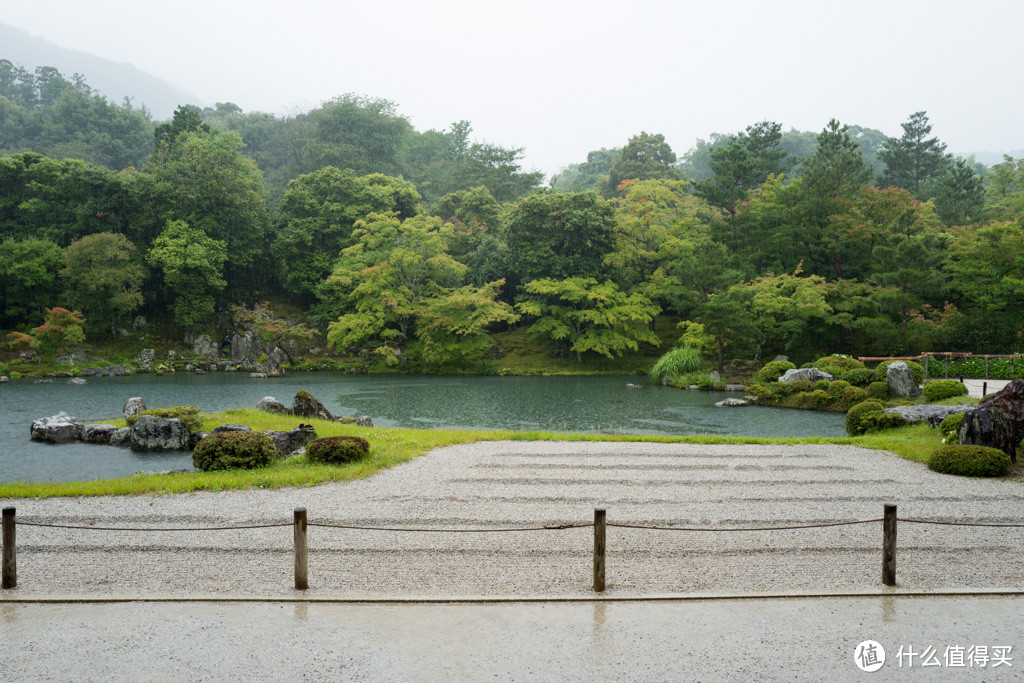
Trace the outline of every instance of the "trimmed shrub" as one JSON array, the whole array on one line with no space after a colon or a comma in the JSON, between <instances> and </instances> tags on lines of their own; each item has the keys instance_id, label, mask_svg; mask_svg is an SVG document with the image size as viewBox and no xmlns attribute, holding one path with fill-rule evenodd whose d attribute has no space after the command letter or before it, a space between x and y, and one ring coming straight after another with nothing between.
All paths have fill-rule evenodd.
<instances>
[{"instance_id":1,"label":"trimmed shrub","mask_svg":"<svg viewBox=\"0 0 1024 683\"><path fill-rule=\"evenodd\" d=\"M1002 475L1011 465L1010 456L998 449L973 445L946 444L936 449L930 456L927 464L930 469L942 473L973 477L993 477Z\"/></svg>"},{"instance_id":2,"label":"trimmed shrub","mask_svg":"<svg viewBox=\"0 0 1024 683\"><path fill-rule=\"evenodd\" d=\"M200 440L193 451L193 463L196 469L204 471L222 470L238 468L245 469L254 469L268 465L276 456L276 450L270 436L261 432L228 431L213 433Z\"/></svg>"},{"instance_id":3,"label":"trimmed shrub","mask_svg":"<svg viewBox=\"0 0 1024 683\"><path fill-rule=\"evenodd\" d=\"M845 389L851 386L849 382L842 380L836 380L829 383L823 388L828 392L830 396L836 397L842 395Z\"/></svg>"},{"instance_id":4,"label":"trimmed shrub","mask_svg":"<svg viewBox=\"0 0 1024 683\"><path fill-rule=\"evenodd\" d=\"M827 410L833 406L834 399L824 390L818 389L811 394L809 403L811 408L815 410Z\"/></svg>"},{"instance_id":5,"label":"trimmed shrub","mask_svg":"<svg viewBox=\"0 0 1024 683\"><path fill-rule=\"evenodd\" d=\"M957 380L949 379L930 382L924 385L923 392L926 399L930 402L940 401L945 399L968 394L968 389L966 385Z\"/></svg>"},{"instance_id":6,"label":"trimmed shrub","mask_svg":"<svg viewBox=\"0 0 1024 683\"><path fill-rule=\"evenodd\" d=\"M941 421L938 429L943 433L958 432L961 423L964 418L964 413L955 413L948 416Z\"/></svg>"},{"instance_id":7,"label":"trimmed shrub","mask_svg":"<svg viewBox=\"0 0 1024 683\"><path fill-rule=\"evenodd\" d=\"M815 382L815 389L824 391L828 389L831 383L829 380L822 379Z\"/></svg>"},{"instance_id":8,"label":"trimmed shrub","mask_svg":"<svg viewBox=\"0 0 1024 683\"><path fill-rule=\"evenodd\" d=\"M651 370L650 376L654 382L661 382L666 375L670 378L679 377L688 373L697 371L701 368L702 360L698 349L688 346L671 349L660 357Z\"/></svg>"},{"instance_id":9,"label":"trimmed shrub","mask_svg":"<svg viewBox=\"0 0 1024 683\"><path fill-rule=\"evenodd\" d=\"M889 399L889 392L886 383L883 381L876 381L870 383L867 388L867 393L870 398L885 401Z\"/></svg>"},{"instance_id":10,"label":"trimmed shrub","mask_svg":"<svg viewBox=\"0 0 1024 683\"><path fill-rule=\"evenodd\" d=\"M790 384L786 384L776 381L768 384L767 386L771 393L772 398L776 400L782 400L794 393L794 387Z\"/></svg>"},{"instance_id":11,"label":"trimmed shrub","mask_svg":"<svg viewBox=\"0 0 1024 683\"><path fill-rule=\"evenodd\" d=\"M861 402L865 401L868 397L867 392L863 389L858 387L850 386L844 389L840 397L840 407L845 410Z\"/></svg>"},{"instance_id":12,"label":"trimmed shrub","mask_svg":"<svg viewBox=\"0 0 1024 683\"><path fill-rule=\"evenodd\" d=\"M864 368L856 368L846 372L844 378L846 381L855 386L866 387L874 380L874 371Z\"/></svg>"},{"instance_id":13,"label":"trimmed shrub","mask_svg":"<svg viewBox=\"0 0 1024 683\"><path fill-rule=\"evenodd\" d=\"M756 398L762 400L768 400L772 399L772 392L766 385L759 383L746 385L746 393L752 395Z\"/></svg>"},{"instance_id":14,"label":"trimmed shrub","mask_svg":"<svg viewBox=\"0 0 1024 683\"><path fill-rule=\"evenodd\" d=\"M143 411L140 415L150 415L155 417L181 420L184 425L190 432L198 431L202 428L203 419L197 407L189 405L190 406L180 406L163 409L150 409ZM138 419L139 415L131 415L126 418L126 422L129 426L133 426Z\"/></svg>"},{"instance_id":15,"label":"trimmed shrub","mask_svg":"<svg viewBox=\"0 0 1024 683\"><path fill-rule=\"evenodd\" d=\"M913 361L884 361L875 368L875 377L876 381L886 382L886 373L888 366L895 362L904 362L911 371L913 380L917 384L921 384L924 380L924 369L922 365Z\"/></svg>"},{"instance_id":16,"label":"trimmed shrub","mask_svg":"<svg viewBox=\"0 0 1024 683\"><path fill-rule=\"evenodd\" d=\"M754 381L766 383L775 382L788 370L796 368L795 364L788 361L771 361L761 368L754 376Z\"/></svg>"},{"instance_id":17,"label":"trimmed shrub","mask_svg":"<svg viewBox=\"0 0 1024 683\"><path fill-rule=\"evenodd\" d=\"M801 369L806 369L810 368L815 367L814 363L812 362L807 362L800 365Z\"/></svg>"},{"instance_id":18,"label":"trimmed shrub","mask_svg":"<svg viewBox=\"0 0 1024 683\"><path fill-rule=\"evenodd\" d=\"M814 363L814 366L827 372L826 368L839 368L843 370L863 369L865 366L863 362L847 355L835 354L817 359Z\"/></svg>"},{"instance_id":19,"label":"trimmed shrub","mask_svg":"<svg viewBox=\"0 0 1024 683\"><path fill-rule=\"evenodd\" d=\"M817 368L831 375L834 380L845 380L848 373L848 371L842 368L834 366L826 366L825 368Z\"/></svg>"},{"instance_id":20,"label":"trimmed shrub","mask_svg":"<svg viewBox=\"0 0 1024 683\"><path fill-rule=\"evenodd\" d=\"M352 436L337 436L317 439L306 445L306 458L312 462L327 464L342 464L361 459L369 453L370 447L369 442L364 438Z\"/></svg>"},{"instance_id":21,"label":"trimmed shrub","mask_svg":"<svg viewBox=\"0 0 1024 683\"><path fill-rule=\"evenodd\" d=\"M815 389L815 385L813 382L806 380L800 380L789 383L789 385L793 392L810 392Z\"/></svg>"},{"instance_id":22,"label":"trimmed shrub","mask_svg":"<svg viewBox=\"0 0 1024 683\"><path fill-rule=\"evenodd\" d=\"M880 431L905 424L905 420L899 414L883 412L884 404L880 401L873 399L869 399L851 407L847 414L845 424L847 433L852 436L858 436L869 432Z\"/></svg>"}]
</instances>

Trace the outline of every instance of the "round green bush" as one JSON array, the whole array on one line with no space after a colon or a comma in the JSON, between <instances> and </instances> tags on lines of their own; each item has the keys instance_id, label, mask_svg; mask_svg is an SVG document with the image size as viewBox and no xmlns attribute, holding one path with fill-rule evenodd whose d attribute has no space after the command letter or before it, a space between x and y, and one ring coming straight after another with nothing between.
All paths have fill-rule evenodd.
<instances>
[{"instance_id":1,"label":"round green bush","mask_svg":"<svg viewBox=\"0 0 1024 683\"><path fill-rule=\"evenodd\" d=\"M193 463L196 469L204 471L222 470L235 468L254 469L268 465L277 455L272 439L262 432L229 431L210 434L199 441L193 452Z\"/></svg>"},{"instance_id":2,"label":"round green bush","mask_svg":"<svg viewBox=\"0 0 1024 683\"><path fill-rule=\"evenodd\" d=\"M974 445L946 444L936 449L930 456L927 464L930 469L942 473L974 477L996 477L1004 473L1011 465L1010 456L998 449Z\"/></svg>"},{"instance_id":3,"label":"round green bush","mask_svg":"<svg viewBox=\"0 0 1024 683\"><path fill-rule=\"evenodd\" d=\"M921 384L924 380L924 369L922 365L913 361L884 361L875 368L875 377L876 381L886 382L886 373L888 366L895 362L904 362L911 371L913 380L917 384Z\"/></svg>"},{"instance_id":4,"label":"round green bush","mask_svg":"<svg viewBox=\"0 0 1024 683\"><path fill-rule=\"evenodd\" d=\"M835 380L835 381L828 383L825 389L829 394L830 396L837 397L842 395L845 390L851 386L850 383L844 380Z\"/></svg>"},{"instance_id":5,"label":"round green bush","mask_svg":"<svg viewBox=\"0 0 1024 683\"><path fill-rule=\"evenodd\" d=\"M957 380L949 379L930 382L925 384L923 389L923 393L926 399L930 402L938 401L954 397L968 394L968 389L965 384Z\"/></svg>"},{"instance_id":6,"label":"round green bush","mask_svg":"<svg viewBox=\"0 0 1024 683\"><path fill-rule=\"evenodd\" d=\"M835 354L817 359L813 366L823 370L827 367L840 368L844 370L861 369L865 367L863 362L847 355Z\"/></svg>"},{"instance_id":7,"label":"round green bush","mask_svg":"<svg viewBox=\"0 0 1024 683\"><path fill-rule=\"evenodd\" d=\"M844 379L855 386L865 387L873 381L874 377L874 371L866 368L856 368L845 372Z\"/></svg>"},{"instance_id":8,"label":"round green bush","mask_svg":"<svg viewBox=\"0 0 1024 683\"><path fill-rule=\"evenodd\" d=\"M845 380L848 373L848 371L842 368L834 366L826 366L818 369L832 376L834 380Z\"/></svg>"},{"instance_id":9,"label":"round green bush","mask_svg":"<svg viewBox=\"0 0 1024 683\"><path fill-rule=\"evenodd\" d=\"M819 390L823 390L823 391L828 389L831 383L829 380L822 379L815 382L815 389Z\"/></svg>"},{"instance_id":10,"label":"round green bush","mask_svg":"<svg viewBox=\"0 0 1024 683\"><path fill-rule=\"evenodd\" d=\"M840 407L846 410L855 405L862 402L868 398L867 392L859 387L851 386L844 389L840 397Z\"/></svg>"},{"instance_id":11,"label":"round green bush","mask_svg":"<svg viewBox=\"0 0 1024 683\"><path fill-rule=\"evenodd\" d=\"M938 429L943 433L958 432L960 425L964 418L964 413L955 413L948 416L941 421Z\"/></svg>"},{"instance_id":12,"label":"round green bush","mask_svg":"<svg viewBox=\"0 0 1024 683\"><path fill-rule=\"evenodd\" d=\"M906 423L900 414L884 412L884 404L880 401L873 399L869 399L851 407L847 414L845 424L847 433L852 436L858 436L869 432L880 431L900 426Z\"/></svg>"},{"instance_id":13,"label":"round green bush","mask_svg":"<svg viewBox=\"0 0 1024 683\"><path fill-rule=\"evenodd\" d=\"M781 400L789 396L794 393L792 385L779 382L770 382L767 386L771 393L771 397L776 400Z\"/></svg>"},{"instance_id":14,"label":"round green bush","mask_svg":"<svg viewBox=\"0 0 1024 683\"><path fill-rule=\"evenodd\" d=\"M342 464L355 461L364 457L369 453L370 447L369 442L361 437L349 436L337 436L317 439L307 444L305 452L308 461L326 464Z\"/></svg>"},{"instance_id":15,"label":"round green bush","mask_svg":"<svg viewBox=\"0 0 1024 683\"><path fill-rule=\"evenodd\" d=\"M806 380L798 380L788 384L794 393L805 392L809 392L814 390L815 386L813 382Z\"/></svg>"},{"instance_id":16,"label":"round green bush","mask_svg":"<svg viewBox=\"0 0 1024 683\"><path fill-rule=\"evenodd\" d=\"M870 383L867 388L867 393L870 398L885 401L889 399L889 392L886 383L884 382L875 381Z\"/></svg>"},{"instance_id":17,"label":"round green bush","mask_svg":"<svg viewBox=\"0 0 1024 683\"><path fill-rule=\"evenodd\" d=\"M764 384L758 383L755 383L746 385L746 393L751 395L760 400L768 400L772 399L772 393L769 387Z\"/></svg>"},{"instance_id":18,"label":"round green bush","mask_svg":"<svg viewBox=\"0 0 1024 683\"><path fill-rule=\"evenodd\" d=\"M776 382L787 370L796 368L795 364L788 361L771 361L761 368L754 376L755 381L766 383Z\"/></svg>"}]
</instances>

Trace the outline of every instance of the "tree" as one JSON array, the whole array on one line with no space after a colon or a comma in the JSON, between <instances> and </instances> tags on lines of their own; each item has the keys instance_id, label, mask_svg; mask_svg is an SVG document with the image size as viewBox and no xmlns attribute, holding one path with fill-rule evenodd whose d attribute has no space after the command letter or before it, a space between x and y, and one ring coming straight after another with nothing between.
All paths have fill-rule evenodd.
<instances>
[{"instance_id":1,"label":"tree","mask_svg":"<svg viewBox=\"0 0 1024 683\"><path fill-rule=\"evenodd\" d=\"M803 164L803 187L821 205L820 209L829 214L834 212L835 204L838 200L849 199L856 195L860 188L871 180L871 171L865 164L862 156L849 134L849 126L841 125L836 119L832 119L817 137L817 147L814 155Z\"/></svg>"},{"instance_id":2,"label":"tree","mask_svg":"<svg viewBox=\"0 0 1024 683\"><path fill-rule=\"evenodd\" d=\"M568 343L570 350L576 352L577 362L581 362L583 353L590 351L612 358L627 349L637 350L641 341L658 347L660 340L647 326L661 310L641 294L624 294L611 280L600 283L594 278L573 277L562 280L546 278L525 283L527 298L516 305L523 314L536 317L537 321L527 330L530 334Z\"/></svg>"},{"instance_id":3,"label":"tree","mask_svg":"<svg viewBox=\"0 0 1024 683\"><path fill-rule=\"evenodd\" d=\"M173 301L172 308L176 323L187 329L194 329L210 319L214 314L217 295L227 284L222 275L224 265L228 258L228 247L223 241L212 239L202 228L180 221L168 221L164 230L157 238L147 255L148 263L161 272L169 296Z\"/></svg>"},{"instance_id":4,"label":"tree","mask_svg":"<svg viewBox=\"0 0 1024 683\"><path fill-rule=\"evenodd\" d=\"M584 192L589 191L600 192L608 180L608 175L615 161L622 152L622 148L602 148L588 153L586 162L568 165L551 178L550 186L554 189L566 192Z\"/></svg>"},{"instance_id":5,"label":"tree","mask_svg":"<svg viewBox=\"0 0 1024 683\"><path fill-rule=\"evenodd\" d=\"M711 204L722 208L735 216L737 202L746 198L748 191L761 185L771 176L781 174L784 169L785 150L781 148L781 124L765 121L747 127L745 131L736 136L726 145L715 147L710 150L708 165L714 176L710 179L696 183L697 192Z\"/></svg>"},{"instance_id":6,"label":"tree","mask_svg":"<svg viewBox=\"0 0 1024 683\"><path fill-rule=\"evenodd\" d=\"M906 123L901 124L904 132L900 139L892 138L886 141L878 155L885 165L885 171L880 180L883 186L893 185L907 189L917 198L926 199L932 195L934 184L942 174L948 162L945 155L946 145L935 138L926 138L932 129L925 111L919 111L912 114Z\"/></svg>"},{"instance_id":7,"label":"tree","mask_svg":"<svg viewBox=\"0 0 1024 683\"><path fill-rule=\"evenodd\" d=\"M1024 158L1017 159L1005 154L1003 163L993 165L986 177L987 183L987 200L984 212L988 218L998 221L1012 221L1024 216Z\"/></svg>"},{"instance_id":8,"label":"tree","mask_svg":"<svg viewBox=\"0 0 1024 683\"><path fill-rule=\"evenodd\" d=\"M478 287L467 285L426 301L418 314L416 334L421 343L420 352L424 361L428 363L439 364L471 356L490 347L493 343L487 329L498 323L512 324L520 318L507 303L496 300L504 280L497 280Z\"/></svg>"},{"instance_id":9,"label":"tree","mask_svg":"<svg viewBox=\"0 0 1024 683\"><path fill-rule=\"evenodd\" d=\"M85 335L83 330L85 320L80 311L72 311L60 307L46 308L45 322L28 333L16 332L7 335L9 344L15 348L19 347L38 348L51 357L71 346L85 342Z\"/></svg>"},{"instance_id":10,"label":"tree","mask_svg":"<svg viewBox=\"0 0 1024 683\"><path fill-rule=\"evenodd\" d=\"M29 323L41 321L46 306L55 300L58 293L57 272L60 265L61 247L49 240L29 237L21 240L7 239L0 242L0 318L3 322L0 326L10 328L19 323Z\"/></svg>"},{"instance_id":11,"label":"tree","mask_svg":"<svg viewBox=\"0 0 1024 683\"><path fill-rule=\"evenodd\" d=\"M935 191L935 211L944 224L950 226L978 222L984 215L985 192L983 180L971 166L962 158L957 158L953 163L947 166L937 181Z\"/></svg>"},{"instance_id":12,"label":"tree","mask_svg":"<svg viewBox=\"0 0 1024 683\"><path fill-rule=\"evenodd\" d=\"M673 166L676 162L676 155L665 141L664 135L641 132L639 135L632 137L624 147L609 171L609 176L603 192L604 196L609 197L619 194L619 187L623 180L635 179L640 180L665 178L674 180L682 178L680 172Z\"/></svg>"},{"instance_id":13,"label":"tree","mask_svg":"<svg viewBox=\"0 0 1024 683\"><path fill-rule=\"evenodd\" d=\"M325 102L307 114L312 127L307 154L314 168L302 169L308 171L328 166L352 170L361 175L375 173L399 176L402 171L400 152L405 137L411 129L410 121L397 113L397 105L389 100L369 97L349 93Z\"/></svg>"},{"instance_id":14,"label":"tree","mask_svg":"<svg viewBox=\"0 0 1024 683\"><path fill-rule=\"evenodd\" d=\"M122 235L111 233L97 233L82 238L70 244L61 256L63 267L59 274L69 282L69 288L65 299L86 313L91 321L100 325L108 322L112 335L120 317L130 314L142 306L143 300L141 289L146 271L136 259L137 248Z\"/></svg>"},{"instance_id":15,"label":"tree","mask_svg":"<svg viewBox=\"0 0 1024 683\"><path fill-rule=\"evenodd\" d=\"M331 272L334 263L343 249L353 244L352 232L356 221L366 218L369 214L393 211L401 218L415 215L420 198L413 185L401 179L375 174L359 177L354 171L327 167L318 171L300 176L289 183L280 209L285 221L277 233L271 248L280 268L280 280L291 296L301 300L311 300L316 288Z\"/></svg>"},{"instance_id":16,"label":"tree","mask_svg":"<svg viewBox=\"0 0 1024 683\"><path fill-rule=\"evenodd\" d=\"M605 255L611 251L614 211L610 204L593 193L566 193L550 192L525 197L512 206L507 215L504 228L509 262L508 282L511 296L518 292L520 283L543 278L563 279L580 276L603 276L605 270L602 264Z\"/></svg>"},{"instance_id":17,"label":"tree","mask_svg":"<svg viewBox=\"0 0 1024 683\"><path fill-rule=\"evenodd\" d=\"M799 344L805 344L810 331L816 321L823 321L833 311L826 301L828 287L824 278L814 275L802 276L802 268L798 267L792 274L784 273L780 275L768 274L760 277L749 283L743 283L733 286L742 294L736 299L748 301L748 315L756 331L757 351L755 358L760 359L763 348L778 344L778 348L787 349Z\"/></svg>"}]
</instances>

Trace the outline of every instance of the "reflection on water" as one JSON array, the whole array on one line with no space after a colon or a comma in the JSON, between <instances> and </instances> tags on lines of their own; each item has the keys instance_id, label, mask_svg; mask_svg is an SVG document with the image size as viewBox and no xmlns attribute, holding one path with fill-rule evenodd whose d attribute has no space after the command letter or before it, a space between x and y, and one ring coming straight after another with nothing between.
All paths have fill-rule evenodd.
<instances>
[{"instance_id":1,"label":"reflection on water","mask_svg":"<svg viewBox=\"0 0 1024 683\"><path fill-rule=\"evenodd\" d=\"M395 375L298 374L257 381L244 375L219 373L200 376L180 373L175 375L93 378L84 386L68 386L60 379L49 385L16 380L0 387L0 481L81 480L122 476L139 471L160 471L192 468L189 453L155 454L83 444L53 446L29 441L30 421L64 411L86 422L119 418L125 399L141 395L150 408L192 404L209 413L235 407L252 407L268 394L287 404L298 390L309 390L337 415L370 415L375 425L425 428L505 429L618 434L777 436L843 436L843 415L768 408L717 408L712 404L730 395L718 392L683 391L655 386L629 390L625 384L639 382L635 376L548 377L430 377Z\"/></svg>"}]
</instances>

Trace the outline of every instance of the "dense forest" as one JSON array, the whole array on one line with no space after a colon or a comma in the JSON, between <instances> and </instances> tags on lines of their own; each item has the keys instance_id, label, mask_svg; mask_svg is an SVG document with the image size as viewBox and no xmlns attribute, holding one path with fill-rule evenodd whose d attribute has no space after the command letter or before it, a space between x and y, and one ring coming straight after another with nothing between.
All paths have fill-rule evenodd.
<instances>
[{"instance_id":1,"label":"dense forest","mask_svg":"<svg viewBox=\"0 0 1024 683\"><path fill-rule=\"evenodd\" d=\"M75 309L89 338L116 335L137 314L171 320L179 333L219 329L229 308L265 301L302 312L337 354L361 353L383 364L458 365L492 347L491 333L518 325L576 355L617 353L656 342L655 319L677 321L681 341L721 357L763 357L785 352L800 358L832 352L885 356L941 349L1000 353L1020 351L1024 332L1024 159L1007 158L990 168L947 154L924 111L910 114L899 137L831 120L817 133L785 131L779 122L757 121L741 132L711 136L678 158L661 134L640 132L615 149L596 149L549 180L522 168L523 149L474 141L470 121L456 121L444 130L417 131L389 100L344 94L295 117L246 112L228 102L204 109L181 105L170 121L154 122L144 108L108 102L77 75L70 78L47 66L30 71L0 59L0 325L14 346L38 343L59 328L53 309Z\"/></svg>"}]
</instances>

